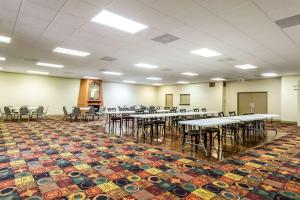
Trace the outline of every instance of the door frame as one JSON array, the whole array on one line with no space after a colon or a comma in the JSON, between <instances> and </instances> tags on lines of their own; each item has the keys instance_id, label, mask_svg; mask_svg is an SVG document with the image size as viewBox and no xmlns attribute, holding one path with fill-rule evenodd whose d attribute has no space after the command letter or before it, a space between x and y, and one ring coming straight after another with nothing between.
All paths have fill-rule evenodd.
<instances>
[{"instance_id":1,"label":"door frame","mask_svg":"<svg viewBox=\"0 0 300 200\"><path fill-rule=\"evenodd\" d=\"M266 96L267 98L266 98L267 112L268 113L268 93L267 91L265 92L237 92L237 113L239 113L239 94L248 93L262 93L267 94Z\"/></svg>"},{"instance_id":2,"label":"door frame","mask_svg":"<svg viewBox=\"0 0 300 200\"><path fill-rule=\"evenodd\" d=\"M172 106L174 106L174 94L165 94L165 108L167 105L167 95L172 95ZM171 109L171 108L170 107L170 109Z\"/></svg>"}]
</instances>

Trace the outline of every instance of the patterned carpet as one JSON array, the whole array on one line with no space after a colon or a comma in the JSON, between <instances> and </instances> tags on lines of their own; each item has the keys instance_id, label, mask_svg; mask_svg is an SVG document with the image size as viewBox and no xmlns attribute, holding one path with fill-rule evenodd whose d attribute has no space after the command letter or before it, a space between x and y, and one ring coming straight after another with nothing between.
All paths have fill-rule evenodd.
<instances>
[{"instance_id":1,"label":"patterned carpet","mask_svg":"<svg viewBox=\"0 0 300 200\"><path fill-rule=\"evenodd\" d=\"M164 149L141 143L137 144L125 138L110 137L93 129L86 123L72 123L55 120L47 120L43 122L17 123L6 123L0 122L0 199L109 199L122 199L126 200L141 199L218 199L222 200L229 199L300 199L300 149L300 138L299 129L295 126L283 126L281 131L285 131L289 134L268 144L250 150L233 158L217 163L210 163L198 160Z\"/></svg>"}]
</instances>

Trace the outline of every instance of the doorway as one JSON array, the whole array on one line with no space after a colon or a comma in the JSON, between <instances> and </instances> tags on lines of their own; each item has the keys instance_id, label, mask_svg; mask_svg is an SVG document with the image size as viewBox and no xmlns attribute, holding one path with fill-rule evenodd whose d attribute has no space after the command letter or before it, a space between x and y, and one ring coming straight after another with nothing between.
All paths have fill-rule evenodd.
<instances>
[{"instance_id":1,"label":"doorway","mask_svg":"<svg viewBox=\"0 0 300 200\"><path fill-rule=\"evenodd\" d=\"M238 95L238 113L239 115L249 113L253 113L266 114L268 111L268 107L267 103L268 99L268 95L267 92L239 92Z\"/></svg>"},{"instance_id":2,"label":"doorway","mask_svg":"<svg viewBox=\"0 0 300 200\"><path fill-rule=\"evenodd\" d=\"M165 106L171 108L173 107L173 94L166 94L165 101Z\"/></svg>"}]
</instances>

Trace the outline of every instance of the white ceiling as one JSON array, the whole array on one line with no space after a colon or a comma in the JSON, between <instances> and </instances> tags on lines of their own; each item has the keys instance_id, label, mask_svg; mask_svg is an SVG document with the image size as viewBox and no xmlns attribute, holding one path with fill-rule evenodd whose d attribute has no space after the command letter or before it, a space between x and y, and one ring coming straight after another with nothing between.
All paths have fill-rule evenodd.
<instances>
[{"instance_id":1,"label":"white ceiling","mask_svg":"<svg viewBox=\"0 0 300 200\"><path fill-rule=\"evenodd\" d=\"M72 77L95 76L105 80L115 81L134 80L147 85L154 82L144 79L149 76L156 76L164 78L160 83L174 83L181 80L190 82L207 81L214 77L221 77L229 79L253 79L260 78L260 74L266 72L273 72L284 75L300 74L300 25L284 29L280 29L273 21L300 14L300 0L295 0L0 0L0 35L6 35L12 37L12 42L8 44L0 43L0 55L8 59L0 64L4 71L23 72L30 70L47 71L54 76ZM91 22L90 19L104 9L146 25L150 27L139 32L132 34ZM84 58L59 54L52 51L57 46L90 52L90 56ZM220 52L222 56L211 58L206 58L189 53L192 49L207 48ZM167 33L171 34L181 39L167 44L161 44L150 39ZM55 69L36 66L34 61L23 60L25 58L34 59L44 62L66 65L63 69ZM157 69L142 69L133 67L133 65L140 62L161 66ZM258 66L258 69L245 71L232 67L240 64L250 64ZM101 70L124 72L123 76L114 76L102 74ZM186 71L198 73L200 76L188 77L179 74ZM101 60L103 56L116 57L116 61L110 62ZM233 61L218 61L218 59L234 58Z\"/></svg>"}]
</instances>

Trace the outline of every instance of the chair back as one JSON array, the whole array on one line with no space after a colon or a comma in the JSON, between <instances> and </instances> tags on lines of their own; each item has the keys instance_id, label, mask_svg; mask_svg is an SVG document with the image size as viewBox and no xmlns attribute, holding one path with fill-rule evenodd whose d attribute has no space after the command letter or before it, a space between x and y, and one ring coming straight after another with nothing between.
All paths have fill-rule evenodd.
<instances>
[{"instance_id":1,"label":"chair back","mask_svg":"<svg viewBox=\"0 0 300 200\"><path fill-rule=\"evenodd\" d=\"M63 111L66 116L68 113L66 107L67 106L63 106Z\"/></svg>"},{"instance_id":2,"label":"chair back","mask_svg":"<svg viewBox=\"0 0 300 200\"><path fill-rule=\"evenodd\" d=\"M44 109L44 107L43 106L39 106L37 110L37 115L41 115L39 116L43 115Z\"/></svg>"},{"instance_id":3,"label":"chair back","mask_svg":"<svg viewBox=\"0 0 300 200\"><path fill-rule=\"evenodd\" d=\"M75 106L73 111L75 115L81 115L81 113L80 108L76 107Z\"/></svg>"},{"instance_id":4,"label":"chair back","mask_svg":"<svg viewBox=\"0 0 300 200\"><path fill-rule=\"evenodd\" d=\"M177 107L173 107L170 111L172 113L176 113L177 111Z\"/></svg>"},{"instance_id":5,"label":"chair back","mask_svg":"<svg viewBox=\"0 0 300 200\"><path fill-rule=\"evenodd\" d=\"M206 108L202 108L202 112L207 112L207 109Z\"/></svg>"},{"instance_id":6,"label":"chair back","mask_svg":"<svg viewBox=\"0 0 300 200\"><path fill-rule=\"evenodd\" d=\"M91 115L95 115L96 113L96 109L94 107L90 107L89 111L87 112Z\"/></svg>"},{"instance_id":7,"label":"chair back","mask_svg":"<svg viewBox=\"0 0 300 200\"><path fill-rule=\"evenodd\" d=\"M170 108L166 106L163 108L166 110L170 110Z\"/></svg>"},{"instance_id":8,"label":"chair back","mask_svg":"<svg viewBox=\"0 0 300 200\"><path fill-rule=\"evenodd\" d=\"M186 109L180 109L181 114L182 113L185 113L186 111Z\"/></svg>"},{"instance_id":9,"label":"chair back","mask_svg":"<svg viewBox=\"0 0 300 200\"><path fill-rule=\"evenodd\" d=\"M225 117L224 112L219 112L218 115L220 117Z\"/></svg>"},{"instance_id":10,"label":"chair back","mask_svg":"<svg viewBox=\"0 0 300 200\"><path fill-rule=\"evenodd\" d=\"M4 112L6 116L11 116L11 111L9 107L7 106L4 107Z\"/></svg>"},{"instance_id":11,"label":"chair back","mask_svg":"<svg viewBox=\"0 0 300 200\"><path fill-rule=\"evenodd\" d=\"M199 108L196 108L192 110L195 112L199 112L200 111Z\"/></svg>"},{"instance_id":12,"label":"chair back","mask_svg":"<svg viewBox=\"0 0 300 200\"><path fill-rule=\"evenodd\" d=\"M23 105L20 109L19 114L20 116L25 115L29 115L29 111L28 107L24 106Z\"/></svg>"},{"instance_id":13,"label":"chair back","mask_svg":"<svg viewBox=\"0 0 300 200\"><path fill-rule=\"evenodd\" d=\"M231 116L236 116L236 112L234 111L230 111L229 114Z\"/></svg>"}]
</instances>

